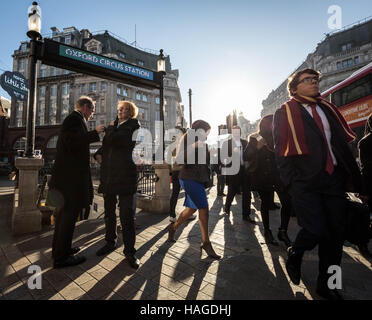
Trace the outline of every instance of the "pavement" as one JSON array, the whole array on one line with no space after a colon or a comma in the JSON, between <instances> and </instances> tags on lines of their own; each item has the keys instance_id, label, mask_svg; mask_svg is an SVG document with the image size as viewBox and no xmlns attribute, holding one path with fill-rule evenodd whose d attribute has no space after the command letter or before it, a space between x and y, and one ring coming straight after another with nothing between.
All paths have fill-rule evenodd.
<instances>
[{"instance_id":1,"label":"pavement","mask_svg":"<svg viewBox=\"0 0 372 320\"><path fill-rule=\"evenodd\" d=\"M278 247L269 246L264 242L262 221L259 212L260 200L252 200L253 217L259 222L256 226L242 221L240 208L234 200L231 213L228 217L222 211L224 198L216 197L216 190L214 186L209 193L210 216L209 221L210 238L214 249L223 257L219 262L204 256L200 257L199 246L201 239L200 230L197 219L186 223L176 234L177 242L173 244L167 242L167 226L170 218L165 214L153 214L137 209L136 220L138 225L136 243L137 255L141 260L140 268L136 270L130 268L123 254L123 247L120 233L117 250L104 257L96 257L95 252L105 243L104 236L105 230L104 221L100 215L103 210L102 198L96 196L94 200L98 207L89 220L78 222L75 229L73 245L82 247L81 253L87 258L86 262L78 266L59 269L52 269L51 249L54 226L45 226L41 232L20 237L13 237L0 243L0 299L17 300L242 300L250 299L255 300L267 299L272 300L307 300L320 299L315 292L318 265L317 250L305 253L302 270L303 278L299 286L290 283L285 269L286 249L282 244ZM365 299L372 300L372 264L358 253L353 246L345 246L342 265L342 291L346 299L356 300ZM32 272L28 273L29 267L37 265L41 268L41 289L32 289ZM276 238L280 217L279 210L270 212L272 231ZM289 235L292 240L299 229L295 218L290 218ZM176 208L178 213L182 211L183 193Z\"/></svg>"}]
</instances>

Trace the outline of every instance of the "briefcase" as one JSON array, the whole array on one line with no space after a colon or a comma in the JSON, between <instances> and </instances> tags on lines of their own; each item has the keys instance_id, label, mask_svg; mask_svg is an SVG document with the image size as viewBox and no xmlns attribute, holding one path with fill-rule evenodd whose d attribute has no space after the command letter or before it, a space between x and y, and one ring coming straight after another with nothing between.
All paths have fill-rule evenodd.
<instances>
[{"instance_id":1,"label":"briefcase","mask_svg":"<svg viewBox=\"0 0 372 320\"><path fill-rule=\"evenodd\" d=\"M346 240L351 243L357 245L363 244L368 242L371 236L370 223L370 211L368 206L359 201L359 199L349 195L347 199L347 219Z\"/></svg>"}]
</instances>

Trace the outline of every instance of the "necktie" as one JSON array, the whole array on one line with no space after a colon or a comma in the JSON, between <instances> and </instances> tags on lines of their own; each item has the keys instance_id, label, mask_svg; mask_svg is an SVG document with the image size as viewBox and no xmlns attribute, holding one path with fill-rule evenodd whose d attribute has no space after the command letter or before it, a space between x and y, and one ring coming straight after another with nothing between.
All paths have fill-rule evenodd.
<instances>
[{"instance_id":1,"label":"necktie","mask_svg":"<svg viewBox=\"0 0 372 320\"><path fill-rule=\"evenodd\" d=\"M316 109L317 104L310 104L310 105L312 112L313 118L322 133L327 149L327 155L326 168L325 168L327 173L331 175L333 173L334 169L333 161L331 155L327 141L323 124L319 115Z\"/></svg>"}]
</instances>

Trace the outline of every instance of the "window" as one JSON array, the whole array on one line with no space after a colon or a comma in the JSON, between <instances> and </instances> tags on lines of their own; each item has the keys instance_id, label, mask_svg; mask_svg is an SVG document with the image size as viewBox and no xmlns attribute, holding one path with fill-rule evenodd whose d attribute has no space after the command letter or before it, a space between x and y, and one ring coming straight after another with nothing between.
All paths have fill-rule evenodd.
<instances>
[{"instance_id":1,"label":"window","mask_svg":"<svg viewBox=\"0 0 372 320\"><path fill-rule=\"evenodd\" d=\"M101 82L101 91L105 91L106 89L106 84L107 86L106 82Z\"/></svg>"},{"instance_id":2,"label":"window","mask_svg":"<svg viewBox=\"0 0 372 320\"><path fill-rule=\"evenodd\" d=\"M105 99L102 99L101 102L101 111L100 109L101 113L105 113Z\"/></svg>"},{"instance_id":3,"label":"window","mask_svg":"<svg viewBox=\"0 0 372 320\"><path fill-rule=\"evenodd\" d=\"M337 62L337 70L341 70L341 62Z\"/></svg>"},{"instance_id":4,"label":"window","mask_svg":"<svg viewBox=\"0 0 372 320\"><path fill-rule=\"evenodd\" d=\"M90 83L89 87L89 91L91 92L95 92L96 90L96 83Z\"/></svg>"},{"instance_id":5,"label":"window","mask_svg":"<svg viewBox=\"0 0 372 320\"><path fill-rule=\"evenodd\" d=\"M57 68L53 67L51 69L51 76L57 76L58 74L59 73Z\"/></svg>"},{"instance_id":6,"label":"window","mask_svg":"<svg viewBox=\"0 0 372 320\"><path fill-rule=\"evenodd\" d=\"M119 56L124 59L126 58L126 54L122 52L121 53L120 51Z\"/></svg>"},{"instance_id":7,"label":"window","mask_svg":"<svg viewBox=\"0 0 372 320\"><path fill-rule=\"evenodd\" d=\"M69 84L67 83L63 83L62 86L62 95L69 95Z\"/></svg>"},{"instance_id":8,"label":"window","mask_svg":"<svg viewBox=\"0 0 372 320\"><path fill-rule=\"evenodd\" d=\"M71 42L71 35L67 35L66 37L65 35L65 44L70 44Z\"/></svg>"},{"instance_id":9,"label":"window","mask_svg":"<svg viewBox=\"0 0 372 320\"><path fill-rule=\"evenodd\" d=\"M155 121L160 121L160 111L155 111Z\"/></svg>"},{"instance_id":10,"label":"window","mask_svg":"<svg viewBox=\"0 0 372 320\"><path fill-rule=\"evenodd\" d=\"M57 95L57 84L54 84L50 86L50 96L52 97L56 97Z\"/></svg>"},{"instance_id":11,"label":"window","mask_svg":"<svg viewBox=\"0 0 372 320\"><path fill-rule=\"evenodd\" d=\"M147 101L147 96L143 94L142 97L142 101L147 102L148 100Z\"/></svg>"},{"instance_id":12,"label":"window","mask_svg":"<svg viewBox=\"0 0 372 320\"><path fill-rule=\"evenodd\" d=\"M342 51L345 51L351 49L352 45L351 43L347 43L347 44L342 45Z\"/></svg>"},{"instance_id":13,"label":"window","mask_svg":"<svg viewBox=\"0 0 372 320\"><path fill-rule=\"evenodd\" d=\"M354 58L354 62L355 64L359 64L359 56L357 56Z\"/></svg>"},{"instance_id":14,"label":"window","mask_svg":"<svg viewBox=\"0 0 372 320\"><path fill-rule=\"evenodd\" d=\"M40 97L38 102L37 109L37 113L36 124L40 126L45 124L45 99Z\"/></svg>"},{"instance_id":15,"label":"window","mask_svg":"<svg viewBox=\"0 0 372 320\"><path fill-rule=\"evenodd\" d=\"M117 86L117 94L120 95L121 95L121 87L119 86Z\"/></svg>"},{"instance_id":16,"label":"window","mask_svg":"<svg viewBox=\"0 0 372 320\"><path fill-rule=\"evenodd\" d=\"M137 92L136 95L136 100L139 100L140 102L141 98L141 94Z\"/></svg>"},{"instance_id":17,"label":"window","mask_svg":"<svg viewBox=\"0 0 372 320\"><path fill-rule=\"evenodd\" d=\"M86 94L86 84L82 84L81 87L81 92L82 94Z\"/></svg>"},{"instance_id":18,"label":"window","mask_svg":"<svg viewBox=\"0 0 372 320\"><path fill-rule=\"evenodd\" d=\"M57 104L57 85L55 84L50 86L50 96L49 115L49 124L53 125L56 124L56 120Z\"/></svg>"},{"instance_id":19,"label":"window","mask_svg":"<svg viewBox=\"0 0 372 320\"><path fill-rule=\"evenodd\" d=\"M27 44L25 43L24 42L21 46L21 52L26 52L27 50Z\"/></svg>"},{"instance_id":20,"label":"window","mask_svg":"<svg viewBox=\"0 0 372 320\"><path fill-rule=\"evenodd\" d=\"M18 139L17 139L13 146L13 150L25 150L26 142L26 137L22 137Z\"/></svg>"},{"instance_id":21,"label":"window","mask_svg":"<svg viewBox=\"0 0 372 320\"><path fill-rule=\"evenodd\" d=\"M18 64L18 72L22 72L21 73L25 71L25 63L26 59L19 59Z\"/></svg>"},{"instance_id":22,"label":"window","mask_svg":"<svg viewBox=\"0 0 372 320\"><path fill-rule=\"evenodd\" d=\"M138 65L140 66L144 66L144 62L142 60L138 60Z\"/></svg>"},{"instance_id":23,"label":"window","mask_svg":"<svg viewBox=\"0 0 372 320\"><path fill-rule=\"evenodd\" d=\"M63 75L66 75L70 73L70 71L65 69L63 69Z\"/></svg>"},{"instance_id":24,"label":"window","mask_svg":"<svg viewBox=\"0 0 372 320\"><path fill-rule=\"evenodd\" d=\"M123 95L127 97L128 97L128 93L126 88L123 88Z\"/></svg>"},{"instance_id":25,"label":"window","mask_svg":"<svg viewBox=\"0 0 372 320\"><path fill-rule=\"evenodd\" d=\"M46 146L47 149L52 149L56 148L58 139L58 136L54 136L50 138L47 144L47 148Z\"/></svg>"},{"instance_id":26,"label":"window","mask_svg":"<svg viewBox=\"0 0 372 320\"><path fill-rule=\"evenodd\" d=\"M138 113L137 119L138 118L140 120L146 120L146 110L142 108L139 108Z\"/></svg>"},{"instance_id":27,"label":"window","mask_svg":"<svg viewBox=\"0 0 372 320\"><path fill-rule=\"evenodd\" d=\"M39 89L39 97L45 97L46 91L46 86L40 86Z\"/></svg>"},{"instance_id":28,"label":"window","mask_svg":"<svg viewBox=\"0 0 372 320\"><path fill-rule=\"evenodd\" d=\"M155 103L158 104L160 104L160 98L158 97L155 98Z\"/></svg>"}]
</instances>

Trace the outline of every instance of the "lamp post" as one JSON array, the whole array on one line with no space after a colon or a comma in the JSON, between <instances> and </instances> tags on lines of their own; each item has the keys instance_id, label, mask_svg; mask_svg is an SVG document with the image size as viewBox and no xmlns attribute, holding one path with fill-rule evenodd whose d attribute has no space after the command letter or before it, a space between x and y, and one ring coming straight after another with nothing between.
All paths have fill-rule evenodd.
<instances>
[{"instance_id":1,"label":"lamp post","mask_svg":"<svg viewBox=\"0 0 372 320\"><path fill-rule=\"evenodd\" d=\"M30 43L29 66L29 90L27 108L26 136L26 149L25 156L29 158L34 158L35 131L35 111L36 89L37 85L36 70L37 59L36 54L36 46L37 40L41 39L42 37L40 33L41 29L41 10L37 2L33 2L28 11L28 29L27 36L31 39Z\"/></svg>"},{"instance_id":2,"label":"lamp post","mask_svg":"<svg viewBox=\"0 0 372 320\"><path fill-rule=\"evenodd\" d=\"M159 82L160 80L160 119L162 126L162 137L163 159L164 161L165 153L164 155L165 150L164 137L165 130L164 117L164 87L163 83L164 77L166 73L165 70L166 70L165 65L165 61L163 53L163 49L161 49L157 63L157 70L159 73L160 77Z\"/></svg>"}]
</instances>

